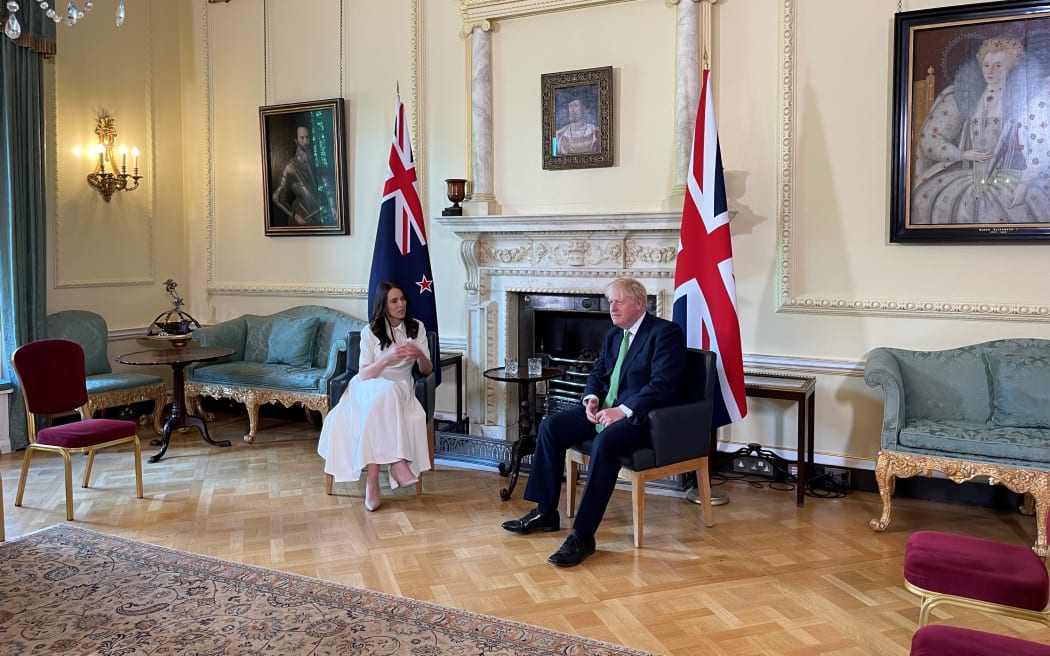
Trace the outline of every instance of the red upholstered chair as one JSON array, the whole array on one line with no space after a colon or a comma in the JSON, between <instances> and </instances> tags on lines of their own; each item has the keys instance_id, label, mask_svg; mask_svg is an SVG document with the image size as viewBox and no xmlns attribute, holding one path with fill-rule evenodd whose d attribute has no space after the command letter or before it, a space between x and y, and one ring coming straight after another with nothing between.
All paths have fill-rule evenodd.
<instances>
[{"instance_id":1,"label":"red upholstered chair","mask_svg":"<svg viewBox=\"0 0 1050 656\"><path fill-rule=\"evenodd\" d=\"M118 420L85 418L75 422L37 429L35 415L48 417L81 411L88 402L84 351L78 343L63 339L44 339L21 346L12 354L12 362L21 387L27 413L27 422L30 442L25 453L15 504L21 506L31 458L36 451L58 453L64 461L67 520L73 521L71 453L84 453L88 455L82 487L88 488L95 452L99 449L126 443L133 443L137 498L143 497L140 443L135 422Z\"/></svg>"},{"instance_id":2,"label":"red upholstered chair","mask_svg":"<svg viewBox=\"0 0 1050 656\"><path fill-rule=\"evenodd\" d=\"M1012 617L1040 622L1050 627L1050 579L1044 561L1028 547L936 531L918 531L910 536L906 545L904 561L905 588L921 596L919 626L926 626L932 609L943 604L981 610Z\"/></svg>"},{"instance_id":3,"label":"red upholstered chair","mask_svg":"<svg viewBox=\"0 0 1050 656\"><path fill-rule=\"evenodd\" d=\"M929 625L921 628L914 634L911 645L910 656L1050 656L1050 645L969 629L944 625Z\"/></svg>"}]
</instances>

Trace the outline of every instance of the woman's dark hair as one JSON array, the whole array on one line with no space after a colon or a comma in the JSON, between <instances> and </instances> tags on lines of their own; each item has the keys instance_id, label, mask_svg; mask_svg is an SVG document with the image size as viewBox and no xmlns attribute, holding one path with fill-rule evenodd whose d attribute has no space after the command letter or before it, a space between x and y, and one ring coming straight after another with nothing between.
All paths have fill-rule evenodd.
<instances>
[{"instance_id":1,"label":"woman's dark hair","mask_svg":"<svg viewBox=\"0 0 1050 656\"><path fill-rule=\"evenodd\" d=\"M378 339L382 350L392 344L392 337L387 333L386 306L390 291L396 289L402 292L406 300L406 315L404 320L407 337L414 340L418 334L418 324L411 314L408 297L403 288L395 282L384 281L377 285L374 300L369 327L374 336Z\"/></svg>"}]
</instances>

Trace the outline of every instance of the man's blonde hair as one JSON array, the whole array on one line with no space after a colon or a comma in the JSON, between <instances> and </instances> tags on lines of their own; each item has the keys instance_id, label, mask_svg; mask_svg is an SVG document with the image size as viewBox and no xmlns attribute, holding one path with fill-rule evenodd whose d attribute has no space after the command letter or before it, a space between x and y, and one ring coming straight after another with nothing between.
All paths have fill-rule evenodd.
<instances>
[{"instance_id":1,"label":"man's blonde hair","mask_svg":"<svg viewBox=\"0 0 1050 656\"><path fill-rule=\"evenodd\" d=\"M629 298L645 306L647 299L647 293L645 287L635 279L631 278L622 277L615 280L609 284L606 290L607 299L613 291L619 291Z\"/></svg>"}]
</instances>

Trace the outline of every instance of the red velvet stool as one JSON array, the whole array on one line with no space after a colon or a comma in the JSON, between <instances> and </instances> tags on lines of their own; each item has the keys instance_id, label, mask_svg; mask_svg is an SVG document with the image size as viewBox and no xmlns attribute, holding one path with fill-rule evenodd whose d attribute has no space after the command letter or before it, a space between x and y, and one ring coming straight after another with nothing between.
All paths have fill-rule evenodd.
<instances>
[{"instance_id":1,"label":"red velvet stool","mask_svg":"<svg viewBox=\"0 0 1050 656\"><path fill-rule=\"evenodd\" d=\"M904 568L905 588L921 596L919 627L925 626L934 607L941 604L960 606L1039 622L1050 626L1050 610L1047 605L1050 594L1050 578L1043 560L1029 548L1000 542L935 531L919 531L910 536L905 549Z\"/></svg>"},{"instance_id":2,"label":"red velvet stool","mask_svg":"<svg viewBox=\"0 0 1050 656\"><path fill-rule=\"evenodd\" d=\"M1026 640L946 625L930 625L918 629L912 639L910 655L915 656L1050 656L1050 646Z\"/></svg>"}]
</instances>

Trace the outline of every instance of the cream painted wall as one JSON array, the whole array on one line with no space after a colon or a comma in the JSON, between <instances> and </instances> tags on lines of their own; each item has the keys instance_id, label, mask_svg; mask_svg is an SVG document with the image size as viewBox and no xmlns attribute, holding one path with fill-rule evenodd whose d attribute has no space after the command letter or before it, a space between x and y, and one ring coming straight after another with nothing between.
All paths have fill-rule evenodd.
<instances>
[{"instance_id":1,"label":"cream painted wall","mask_svg":"<svg viewBox=\"0 0 1050 656\"><path fill-rule=\"evenodd\" d=\"M493 108L494 175L495 193L505 214L643 211L659 211L673 183L675 9L658 0L638 0L631 2L518 18L500 22L492 37L494 97ZM542 151L540 77L544 73L608 66L614 68L614 167L549 172L541 168Z\"/></svg>"},{"instance_id":2,"label":"cream painted wall","mask_svg":"<svg viewBox=\"0 0 1050 656\"><path fill-rule=\"evenodd\" d=\"M145 328L158 313L170 307L163 283L169 277L179 281L181 292L186 281L186 243L183 235L181 127L179 61L166 53L179 51L179 32L164 28L177 22L178 10L176 3L148 2L129 8L126 24L118 31L105 4L73 28L57 27L58 56L54 59L48 99L51 119L49 162L53 175L49 198L48 265L48 312L85 307L105 316L111 330ZM108 204L84 179L97 162L95 127L97 112L104 107L116 118L117 143L141 149L140 166L144 178L136 192L118 192Z\"/></svg>"},{"instance_id":3,"label":"cream painted wall","mask_svg":"<svg viewBox=\"0 0 1050 656\"><path fill-rule=\"evenodd\" d=\"M50 279L95 281L79 288L56 283L48 306L104 309L116 329L143 325L163 306L163 278L178 277L192 313L205 322L308 303L328 304L361 316L391 130L395 81L409 110L425 209L433 217L446 205L444 177L469 177L469 42L460 38L459 3L454 0L285 0L171 3L154 0L129 7L129 23L117 33L97 15L71 31L60 27L60 62L56 65L57 193L54 222L61 234L49 247L63 274ZM818 374L816 449L824 461L869 467L878 446L882 399L859 378L865 353L876 345L937 349L1012 335L1050 338L1050 315L941 319L935 312L849 309L867 302L941 301L1046 306L1050 265L1040 245L890 245L888 237L892 23L897 0L720 0L713 9L715 98L730 203L744 352L775 367ZM631 1L499 21L492 35L494 83L495 192L506 213L657 210L669 194L672 177L675 9L660 0ZM341 96L345 98L352 236L268 239L263 236L258 106ZM615 67L615 167L550 173L539 166L539 74L604 65ZM107 208L82 183L86 163L74 163L68 148L91 139L90 109L110 102L124 134L155 141L147 147L150 189L123 195ZM459 239L429 223L443 340L454 346L466 343L467 329ZM733 444L754 441L789 452L794 448L795 413L789 404L752 399L749 418L722 433ZM88 66L100 42L124 60L149 51L150 71L138 60L121 64L122 76L101 82ZM95 252L129 254L100 261L80 256L84 246ZM787 78L793 103L787 114L781 100ZM909 0L908 10L950 2Z\"/></svg>"}]
</instances>

